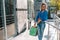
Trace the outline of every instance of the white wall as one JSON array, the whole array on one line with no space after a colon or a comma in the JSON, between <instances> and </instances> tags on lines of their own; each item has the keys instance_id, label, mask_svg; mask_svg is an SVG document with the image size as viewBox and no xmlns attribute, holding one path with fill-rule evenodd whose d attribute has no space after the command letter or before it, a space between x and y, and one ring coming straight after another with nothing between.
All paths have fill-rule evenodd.
<instances>
[{"instance_id":1,"label":"white wall","mask_svg":"<svg viewBox=\"0 0 60 40\"><path fill-rule=\"evenodd\" d=\"M17 11L17 15L18 27L18 32L20 33L24 28L24 24L26 23L27 17L27 11L22 11L24 10L20 11L21 10ZM27 0L17 0L17 9L27 9Z\"/></svg>"}]
</instances>

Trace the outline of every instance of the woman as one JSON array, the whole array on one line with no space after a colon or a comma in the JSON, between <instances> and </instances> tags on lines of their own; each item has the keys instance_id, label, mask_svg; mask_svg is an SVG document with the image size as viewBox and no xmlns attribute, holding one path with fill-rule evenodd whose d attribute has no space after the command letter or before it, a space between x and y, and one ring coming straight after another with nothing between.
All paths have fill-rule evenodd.
<instances>
[{"instance_id":1,"label":"woman","mask_svg":"<svg viewBox=\"0 0 60 40\"><path fill-rule=\"evenodd\" d=\"M46 9L46 5L47 4L43 3L42 2L41 9L38 13L35 19L34 27L36 27L36 22L37 24L38 32L38 36L39 40L42 40L43 34L45 28L45 24L44 20L45 22L48 18L48 13Z\"/></svg>"}]
</instances>

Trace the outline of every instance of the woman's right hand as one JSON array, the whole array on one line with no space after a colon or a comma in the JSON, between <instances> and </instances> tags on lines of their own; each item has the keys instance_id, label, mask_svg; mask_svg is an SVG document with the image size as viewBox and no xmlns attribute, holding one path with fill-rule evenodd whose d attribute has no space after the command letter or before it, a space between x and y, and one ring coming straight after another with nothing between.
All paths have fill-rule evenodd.
<instances>
[{"instance_id":1,"label":"woman's right hand","mask_svg":"<svg viewBox=\"0 0 60 40\"><path fill-rule=\"evenodd\" d=\"M36 27L36 23L35 22L33 27Z\"/></svg>"}]
</instances>

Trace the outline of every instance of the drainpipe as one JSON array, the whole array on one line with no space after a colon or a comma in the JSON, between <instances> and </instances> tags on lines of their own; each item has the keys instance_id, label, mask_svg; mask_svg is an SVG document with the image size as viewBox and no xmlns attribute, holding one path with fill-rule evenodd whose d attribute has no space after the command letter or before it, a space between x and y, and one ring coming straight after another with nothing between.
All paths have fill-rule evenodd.
<instances>
[{"instance_id":1,"label":"drainpipe","mask_svg":"<svg viewBox=\"0 0 60 40\"><path fill-rule=\"evenodd\" d=\"M6 17L5 6L5 0L1 0L3 1L3 15L4 23L3 21L4 25L4 40L7 40L7 33L6 22Z\"/></svg>"}]
</instances>

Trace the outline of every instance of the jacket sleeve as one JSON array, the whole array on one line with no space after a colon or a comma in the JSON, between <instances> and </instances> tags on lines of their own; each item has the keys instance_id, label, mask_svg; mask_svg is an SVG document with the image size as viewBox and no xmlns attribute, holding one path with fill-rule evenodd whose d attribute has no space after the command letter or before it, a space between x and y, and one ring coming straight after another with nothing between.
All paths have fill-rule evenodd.
<instances>
[{"instance_id":1,"label":"jacket sleeve","mask_svg":"<svg viewBox=\"0 0 60 40\"><path fill-rule=\"evenodd\" d=\"M46 21L48 18L48 13L47 10L44 14L43 20L44 19L43 21Z\"/></svg>"}]
</instances>

